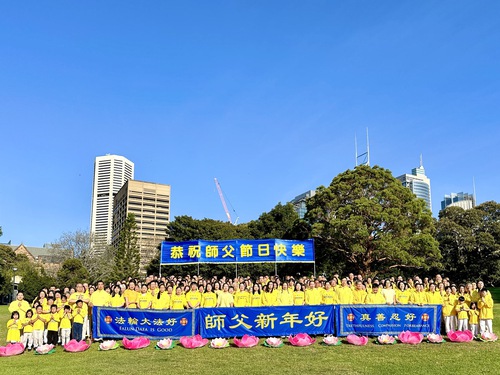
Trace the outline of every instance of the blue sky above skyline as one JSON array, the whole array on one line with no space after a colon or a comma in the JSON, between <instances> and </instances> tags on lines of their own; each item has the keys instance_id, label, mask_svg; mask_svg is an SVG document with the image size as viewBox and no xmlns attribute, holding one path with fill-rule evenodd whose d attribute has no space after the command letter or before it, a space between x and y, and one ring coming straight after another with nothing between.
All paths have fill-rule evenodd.
<instances>
[{"instance_id":1,"label":"blue sky above skyline","mask_svg":"<svg viewBox=\"0 0 500 375\"><path fill-rule=\"evenodd\" d=\"M94 157L109 153L123 155L135 163L135 179L172 185L171 218L179 215L226 220L213 180L215 176L243 223L304 192L329 183L338 174L354 166L354 134L361 149L365 147L365 128L369 128L372 165L384 166L398 176L419 165L420 153L432 187L433 213L437 215L444 194L463 191L472 193L472 181L475 177L478 202L500 200L497 152L500 141L500 49L500 4L496 1L459 1L425 2L403 1L365 2L316 1L312 2L282 1L161 2L139 3L86 1L77 3L30 1L0 4L0 106L2 179L0 199L0 224L4 233L0 241L39 246L57 239L64 232L89 228Z\"/></svg>"}]
</instances>

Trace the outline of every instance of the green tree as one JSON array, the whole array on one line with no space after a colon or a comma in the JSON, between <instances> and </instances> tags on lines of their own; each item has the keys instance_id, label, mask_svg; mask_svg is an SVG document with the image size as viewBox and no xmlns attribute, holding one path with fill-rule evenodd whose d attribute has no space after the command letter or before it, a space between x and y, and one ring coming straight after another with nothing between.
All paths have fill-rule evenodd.
<instances>
[{"instance_id":1,"label":"green tree","mask_svg":"<svg viewBox=\"0 0 500 375\"><path fill-rule=\"evenodd\" d=\"M42 267L39 271L32 263L27 263L21 268L20 273L22 277L22 280L18 287L18 290L24 293L25 299L28 301L33 301L38 294L40 290L49 286L56 284L56 280L46 274L44 269Z\"/></svg>"},{"instance_id":2,"label":"green tree","mask_svg":"<svg viewBox=\"0 0 500 375\"><path fill-rule=\"evenodd\" d=\"M279 202L271 211L261 214L257 220L251 221L248 225L252 238L267 238L290 239L294 222L299 219L298 215L295 211L293 205L290 203L283 205Z\"/></svg>"},{"instance_id":3,"label":"green tree","mask_svg":"<svg viewBox=\"0 0 500 375\"><path fill-rule=\"evenodd\" d=\"M80 259L66 259L61 266L57 274L57 280L60 286L66 287L70 287L74 286L78 283L85 282L89 282L89 272L84 266Z\"/></svg>"},{"instance_id":4,"label":"green tree","mask_svg":"<svg viewBox=\"0 0 500 375\"><path fill-rule=\"evenodd\" d=\"M139 277L140 257L140 252L138 244L137 227L134 214L129 213L122 229L119 235L119 243L116 249L114 258L113 277L116 279L124 279L128 277Z\"/></svg>"},{"instance_id":5,"label":"green tree","mask_svg":"<svg viewBox=\"0 0 500 375\"><path fill-rule=\"evenodd\" d=\"M305 218L311 225L311 231L316 243L316 257L320 271L353 271L365 276L373 276L380 272L388 272L394 269L418 268L427 269L434 265L438 265L441 257L437 242L434 238L435 224L430 211L425 208L425 203L393 177L390 171L379 167L359 166L352 170L348 170L336 176L328 187L319 187L316 193L307 203L308 211Z\"/></svg>"},{"instance_id":6,"label":"green tree","mask_svg":"<svg viewBox=\"0 0 500 375\"><path fill-rule=\"evenodd\" d=\"M468 211L458 207L450 207L440 211L436 237L439 242L443 260L444 270L451 279L457 282L463 282L482 279L486 283L492 285L500 282L500 204L493 202L486 202Z\"/></svg>"},{"instance_id":7,"label":"green tree","mask_svg":"<svg viewBox=\"0 0 500 375\"><path fill-rule=\"evenodd\" d=\"M12 285L11 281L14 274L13 270L16 266L16 255L12 249L8 246L0 244L0 299L7 297L12 295Z\"/></svg>"}]
</instances>

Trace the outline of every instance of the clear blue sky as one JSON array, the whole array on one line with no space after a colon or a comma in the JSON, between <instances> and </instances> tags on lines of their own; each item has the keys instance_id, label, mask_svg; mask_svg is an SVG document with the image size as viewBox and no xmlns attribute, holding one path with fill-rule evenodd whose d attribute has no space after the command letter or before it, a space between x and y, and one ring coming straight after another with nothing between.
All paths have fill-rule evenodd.
<instances>
[{"instance_id":1,"label":"clear blue sky","mask_svg":"<svg viewBox=\"0 0 500 375\"><path fill-rule=\"evenodd\" d=\"M500 200L498 158L500 136L500 1L495 1L197 1L107 1L39 1L3 2L0 6L0 104L1 147L0 222L4 233L0 241L37 246L56 240L64 232L89 228L94 157L109 153L123 155L135 163L135 179L172 185L172 219L177 215L226 219L212 179L216 176L243 223L306 191L330 183L334 176L354 166L354 136L357 132L360 149L365 146L365 128L370 128L371 163L390 169L395 176L412 171L423 153L424 168L432 183L433 212L436 216L443 194L462 191L472 192L472 180L475 176L478 201Z\"/></svg>"}]
</instances>

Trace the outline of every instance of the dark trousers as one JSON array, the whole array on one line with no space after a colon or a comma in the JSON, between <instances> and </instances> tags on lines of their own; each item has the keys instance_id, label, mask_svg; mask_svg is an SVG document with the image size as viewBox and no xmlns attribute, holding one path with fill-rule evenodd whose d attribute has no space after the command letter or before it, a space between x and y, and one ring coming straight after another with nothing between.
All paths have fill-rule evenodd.
<instances>
[{"instance_id":1,"label":"dark trousers","mask_svg":"<svg viewBox=\"0 0 500 375\"><path fill-rule=\"evenodd\" d=\"M73 323L72 330L72 336L74 340L80 341L82 340L83 324L81 323Z\"/></svg>"},{"instance_id":2,"label":"dark trousers","mask_svg":"<svg viewBox=\"0 0 500 375\"><path fill-rule=\"evenodd\" d=\"M58 342L58 331L47 330L47 343L56 346Z\"/></svg>"}]
</instances>

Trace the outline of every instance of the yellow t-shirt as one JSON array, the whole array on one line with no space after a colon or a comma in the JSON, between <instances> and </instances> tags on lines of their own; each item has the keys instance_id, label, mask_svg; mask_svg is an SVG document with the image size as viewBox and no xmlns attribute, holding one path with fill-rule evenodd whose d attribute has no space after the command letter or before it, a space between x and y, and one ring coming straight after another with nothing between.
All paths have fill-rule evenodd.
<instances>
[{"instance_id":1,"label":"yellow t-shirt","mask_svg":"<svg viewBox=\"0 0 500 375\"><path fill-rule=\"evenodd\" d=\"M258 293L254 293L250 295L251 302L251 306L254 307L261 307L262 305L262 294Z\"/></svg>"},{"instance_id":2,"label":"yellow t-shirt","mask_svg":"<svg viewBox=\"0 0 500 375\"><path fill-rule=\"evenodd\" d=\"M479 321L479 311L477 310L469 310L469 324L472 325L477 325Z\"/></svg>"},{"instance_id":3,"label":"yellow t-shirt","mask_svg":"<svg viewBox=\"0 0 500 375\"><path fill-rule=\"evenodd\" d=\"M111 302L111 307L123 307L125 303L125 301L124 297L119 295L119 294L114 295L116 296L111 297L110 304Z\"/></svg>"},{"instance_id":4,"label":"yellow t-shirt","mask_svg":"<svg viewBox=\"0 0 500 375\"><path fill-rule=\"evenodd\" d=\"M137 307L140 309L146 309L150 307L150 305L152 302L153 296L149 293L147 292L143 294L139 294L139 295L137 299Z\"/></svg>"},{"instance_id":5,"label":"yellow t-shirt","mask_svg":"<svg viewBox=\"0 0 500 375\"><path fill-rule=\"evenodd\" d=\"M128 304L129 302L128 308L136 308L137 306L137 300L139 296L139 293L134 290L128 289L127 289L122 293L123 298L127 300L128 298Z\"/></svg>"},{"instance_id":6,"label":"yellow t-shirt","mask_svg":"<svg viewBox=\"0 0 500 375\"><path fill-rule=\"evenodd\" d=\"M171 297L171 309L174 310L180 310L184 309L187 304L186 298L185 296L181 294L182 295L175 295Z\"/></svg>"},{"instance_id":7,"label":"yellow t-shirt","mask_svg":"<svg viewBox=\"0 0 500 375\"><path fill-rule=\"evenodd\" d=\"M331 288L328 290L325 289L322 294L322 304L327 305L332 305L337 303L337 293Z\"/></svg>"},{"instance_id":8,"label":"yellow t-shirt","mask_svg":"<svg viewBox=\"0 0 500 375\"><path fill-rule=\"evenodd\" d=\"M263 292L262 298L262 302L263 306L276 306L277 302L278 291L276 290L271 291L273 292Z\"/></svg>"},{"instance_id":9,"label":"yellow t-shirt","mask_svg":"<svg viewBox=\"0 0 500 375\"><path fill-rule=\"evenodd\" d=\"M21 320L21 321L23 328L23 333L29 333L33 332L33 326L31 323L31 319L33 318L29 318L25 317L25 318Z\"/></svg>"},{"instance_id":10,"label":"yellow t-shirt","mask_svg":"<svg viewBox=\"0 0 500 375\"><path fill-rule=\"evenodd\" d=\"M47 330L50 331L58 331L59 327L59 325L60 317L58 313L49 313L48 316Z\"/></svg>"},{"instance_id":11,"label":"yellow t-shirt","mask_svg":"<svg viewBox=\"0 0 500 375\"><path fill-rule=\"evenodd\" d=\"M110 306L110 301L111 297L109 293L104 290L97 290L91 295L90 300L94 307L95 306Z\"/></svg>"},{"instance_id":12,"label":"yellow t-shirt","mask_svg":"<svg viewBox=\"0 0 500 375\"><path fill-rule=\"evenodd\" d=\"M243 292L238 290L234 295L234 307L245 307L249 306L250 302L249 298L250 296L248 292L247 291L243 291Z\"/></svg>"},{"instance_id":13,"label":"yellow t-shirt","mask_svg":"<svg viewBox=\"0 0 500 375\"><path fill-rule=\"evenodd\" d=\"M155 309L169 309L170 307L170 296L166 291L162 293L159 296L153 297L152 308Z\"/></svg>"},{"instance_id":14,"label":"yellow t-shirt","mask_svg":"<svg viewBox=\"0 0 500 375\"><path fill-rule=\"evenodd\" d=\"M202 295L202 300L201 304L203 308L215 307L217 303L217 295L213 292L207 292Z\"/></svg>"},{"instance_id":15,"label":"yellow t-shirt","mask_svg":"<svg viewBox=\"0 0 500 375\"><path fill-rule=\"evenodd\" d=\"M355 304L364 304L365 299L367 294L367 291L365 290L361 290L355 289L352 293L352 303Z\"/></svg>"},{"instance_id":16,"label":"yellow t-shirt","mask_svg":"<svg viewBox=\"0 0 500 375\"><path fill-rule=\"evenodd\" d=\"M232 304L234 304L234 298L232 294L228 292L221 292L218 297L218 301L217 302L219 307L231 307Z\"/></svg>"},{"instance_id":17,"label":"yellow t-shirt","mask_svg":"<svg viewBox=\"0 0 500 375\"><path fill-rule=\"evenodd\" d=\"M409 289L402 291L399 290L399 288L396 292L396 298L399 303L405 305L409 303L412 293Z\"/></svg>"},{"instance_id":18,"label":"yellow t-shirt","mask_svg":"<svg viewBox=\"0 0 500 375\"><path fill-rule=\"evenodd\" d=\"M45 325L46 323L37 318L40 318L46 320L48 320L48 318L45 313L39 314L35 313L33 316L32 322L33 321L34 321L33 326L33 330L43 330L45 329ZM36 318L36 322L35 320Z\"/></svg>"},{"instance_id":19,"label":"yellow t-shirt","mask_svg":"<svg viewBox=\"0 0 500 375\"><path fill-rule=\"evenodd\" d=\"M277 300L277 305L280 306L292 306L293 304L293 295L288 289L285 291L283 290L279 292Z\"/></svg>"},{"instance_id":20,"label":"yellow t-shirt","mask_svg":"<svg viewBox=\"0 0 500 375\"><path fill-rule=\"evenodd\" d=\"M71 327L71 321L68 317L64 312L64 310L61 310L60 319L60 324L59 328L64 329L70 329ZM71 311L69 314L71 318Z\"/></svg>"},{"instance_id":21,"label":"yellow t-shirt","mask_svg":"<svg viewBox=\"0 0 500 375\"><path fill-rule=\"evenodd\" d=\"M353 296L352 291L348 286L342 287L342 286L337 289L338 299L338 303L341 304L352 304Z\"/></svg>"},{"instance_id":22,"label":"yellow t-shirt","mask_svg":"<svg viewBox=\"0 0 500 375\"><path fill-rule=\"evenodd\" d=\"M84 319L87 315L88 311L87 312L87 308L84 304L82 307L83 308L79 308L75 305L73 308L73 314L72 312L73 318L73 322L76 323L82 323L83 325Z\"/></svg>"},{"instance_id":23,"label":"yellow t-shirt","mask_svg":"<svg viewBox=\"0 0 500 375\"><path fill-rule=\"evenodd\" d=\"M188 308L191 308L200 307L202 296L200 292L198 291L190 291L186 293L186 301L189 303Z\"/></svg>"},{"instance_id":24,"label":"yellow t-shirt","mask_svg":"<svg viewBox=\"0 0 500 375\"><path fill-rule=\"evenodd\" d=\"M293 294L293 304L296 306L300 306L304 305L305 301L305 296L303 291L302 290L300 291L294 291Z\"/></svg>"}]
</instances>

